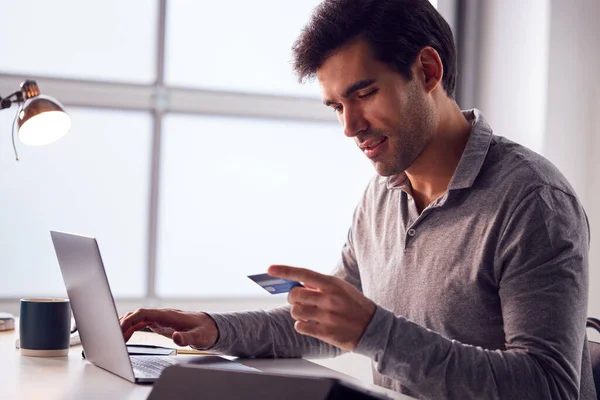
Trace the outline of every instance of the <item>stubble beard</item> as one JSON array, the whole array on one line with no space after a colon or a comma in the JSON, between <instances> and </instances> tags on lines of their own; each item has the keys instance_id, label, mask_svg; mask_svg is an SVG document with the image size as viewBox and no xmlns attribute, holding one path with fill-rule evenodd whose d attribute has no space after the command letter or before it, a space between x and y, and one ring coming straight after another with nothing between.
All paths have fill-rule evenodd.
<instances>
[{"instance_id":1,"label":"stubble beard","mask_svg":"<svg viewBox=\"0 0 600 400\"><path fill-rule=\"evenodd\" d=\"M409 97L405 114L408 121L413 121L410 125L399 128L395 132L388 135L387 134L391 153L387 159L383 159L379 161L374 161L376 171L381 176L390 176L402 174L407 170L424 151L432 136L435 128L434 113L430 106L421 95L417 92L416 87Z\"/></svg>"},{"instance_id":2,"label":"stubble beard","mask_svg":"<svg viewBox=\"0 0 600 400\"><path fill-rule=\"evenodd\" d=\"M376 171L381 176L388 176L399 175L409 168L422 152L425 147L424 143L419 143L416 139L421 132L412 132L407 136L398 136L405 138L399 146L393 146L396 137L393 138L389 137L388 138L392 153L385 159L374 161ZM404 133L400 133L400 135L404 135Z\"/></svg>"},{"instance_id":3,"label":"stubble beard","mask_svg":"<svg viewBox=\"0 0 600 400\"><path fill-rule=\"evenodd\" d=\"M384 159L378 160L374 160L374 165L377 172L380 176L390 176L402 174L407 170L424 151L432 134L432 128L430 123L430 118L426 117L415 126L409 129L402 129L388 136L388 143L390 154Z\"/></svg>"}]
</instances>

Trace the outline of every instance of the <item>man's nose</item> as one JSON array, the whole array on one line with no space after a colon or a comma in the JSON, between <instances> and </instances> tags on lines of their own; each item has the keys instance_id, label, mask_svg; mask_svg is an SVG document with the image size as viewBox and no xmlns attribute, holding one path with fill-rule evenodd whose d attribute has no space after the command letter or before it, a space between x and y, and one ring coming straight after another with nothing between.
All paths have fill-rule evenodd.
<instances>
[{"instance_id":1,"label":"man's nose","mask_svg":"<svg viewBox=\"0 0 600 400\"><path fill-rule=\"evenodd\" d=\"M365 118L361 110L354 108L346 108L342 116L342 121L345 136L350 137L354 137L360 132L366 130L368 127L368 123Z\"/></svg>"}]
</instances>

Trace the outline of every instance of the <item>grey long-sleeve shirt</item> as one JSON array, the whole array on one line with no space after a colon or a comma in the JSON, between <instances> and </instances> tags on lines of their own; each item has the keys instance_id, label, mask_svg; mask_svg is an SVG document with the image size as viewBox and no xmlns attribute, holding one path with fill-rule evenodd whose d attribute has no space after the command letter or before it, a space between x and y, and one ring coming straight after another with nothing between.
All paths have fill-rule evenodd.
<instances>
[{"instance_id":1,"label":"grey long-sleeve shirt","mask_svg":"<svg viewBox=\"0 0 600 400\"><path fill-rule=\"evenodd\" d=\"M464 112L474 125L465 150L445 195L436 200L419 214L411 195L410 184L405 175L373 178L356 210L340 262L334 274L353 284L379 305L377 310L354 352L370 357L373 362L375 383L420 398L485 399L596 399L585 332L587 307L589 230L585 214L569 183L550 162L526 148L495 135L478 110ZM276 357L318 357L339 355L341 350L316 339L295 333L288 306L268 311L213 314L221 335L213 349L230 355Z\"/></svg>"}]
</instances>

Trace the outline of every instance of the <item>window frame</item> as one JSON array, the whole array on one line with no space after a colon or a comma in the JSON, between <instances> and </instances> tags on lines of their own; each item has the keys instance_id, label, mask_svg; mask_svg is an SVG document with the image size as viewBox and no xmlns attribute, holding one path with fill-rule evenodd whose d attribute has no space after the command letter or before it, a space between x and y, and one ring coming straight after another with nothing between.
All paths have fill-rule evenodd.
<instances>
[{"instance_id":1,"label":"window frame","mask_svg":"<svg viewBox=\"0 0 600 400\"><path fill-rule=\"evenodd\" d=\"M68 108L73 107L146 111L151 113L153 122L150 180L147 246L146 289L143 299L146 303L155 304L168 299L160 298L156 292L158 222L162 131L163 119L166 113L264 118L301 121L330 122L336 120L336 116L317 99L299 96L239 93L191 88L172 87L165 84L165 53L168 0L156 0L159 4L157 25L156 56L156 81L150 84L144 84L74 79L45 76L32 76L0 72L0 93L5 95L13 92L26 79L36 79L43 93L49 94L58 99ZM447 19L455 32L454 12L458 0L438 0L438 9ZM3 141L9 141L5 134ZM1 299L10 301L19 299Z\"/></svg>"}]
</instances>

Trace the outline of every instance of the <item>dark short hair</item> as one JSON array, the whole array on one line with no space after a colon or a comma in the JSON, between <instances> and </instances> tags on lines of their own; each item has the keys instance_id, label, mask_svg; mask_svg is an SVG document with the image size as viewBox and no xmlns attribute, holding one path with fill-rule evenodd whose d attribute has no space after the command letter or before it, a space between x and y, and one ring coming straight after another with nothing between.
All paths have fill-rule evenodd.
<instances>
[{"instance_id":1,"label":"dark short hair","mask_svg":"<svg viewBox=\"0 0 600 400\"><path fill-rule=\"evenodd\" d=\"M420 51L426 46L431 46L437 51L443 64L444 71L442 84L449 97L454 97L457 73L455 44L450 26L428 0L325 0L314 10L311 18L292 47L294 69L301 83L315 77L317 71L331 54L342 46L355 39L362 38L367 40L377 59L393 67L408 80L412 79L411 67Z\"/></svg>"}]
</instances>

